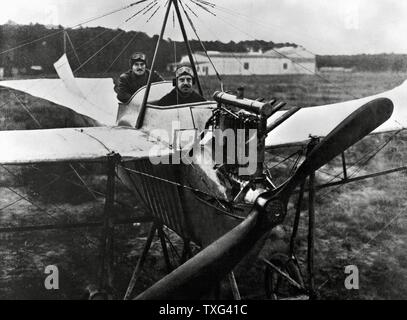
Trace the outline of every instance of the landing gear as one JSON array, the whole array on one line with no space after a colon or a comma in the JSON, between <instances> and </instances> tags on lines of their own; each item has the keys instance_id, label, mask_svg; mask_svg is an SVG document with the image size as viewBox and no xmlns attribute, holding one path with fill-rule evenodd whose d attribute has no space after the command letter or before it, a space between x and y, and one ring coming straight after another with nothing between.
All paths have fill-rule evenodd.
<instances>
[{"instance_id":1,"label":"landing gear","mask_svg":"<svg viewBox=\"0 0 407 320\"><path fill-rule=\"evenodd\" d=\"M314 244L315 222L315 212L314 208L315 200L315 187L314 182L316 173L312 172L309 176L308 183L308 230L307 253L307 267L308 275L307 287L305 284L298 261L295 255L295 239L297 235L300 219L301 207L305 189L305 180L301 183L298 200L296 206L296 212L290 242L288 255L283 253L277 253L272 255L270 259L263 259L265 264L264 279L266 299L316 299L317 295L314 282ZM310 137L312 138L307 147L307 156L319 141L318 138Z\"/></svg>"},{"instance_id":2,"label":"landing gear","mask_svg":"<svg viewBox=\"0 0 407 320\"><path fill-rule=\"evenodd\" d=\"M304 282L299 267L293 258L281 253L277 253L268 260L264 259L266 265L264 273L264 279L266 298L274 300L287 299L291 297L296 297L301 299L308 298L306 295L307 291L304 287Z\"/></svg>"},{"instance_id":3,"label":"landing gear","mask_svg":"<svg viewBox=\"0 0 407 320\"><path fill-rule=\"evenodd\" d=\"M160 241L164 259L166 266L167 272L170 273L177 265L185 262L188 258L192 257L193 254L191 250L190 243L189 239L183 239L183 251L182 256L178 254L177 250L165 232L164 227L161 223L157 222L153 222L147 240L145 244L141 255L138 260L137 264L134 270L124 297L124 301L132 298L134 289L141 275L142 269L145 262L154 238L157 235ZM168 253L172 253L172 259L170 259L170 254ZM177 258L179 258L177 262Z\"/></svg>"}]
</instances>

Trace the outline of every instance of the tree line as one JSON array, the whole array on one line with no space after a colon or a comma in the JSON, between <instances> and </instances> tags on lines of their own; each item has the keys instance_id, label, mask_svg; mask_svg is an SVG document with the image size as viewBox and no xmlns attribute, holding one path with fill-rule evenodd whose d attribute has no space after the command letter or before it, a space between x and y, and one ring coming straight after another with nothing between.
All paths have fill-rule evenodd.
<instances>
[{"instance_id":1,"label":"tree line","mask_svg":"<svg viewBox=\"0 0 407 320\"><path fill-rule=\"evenodd\" d=\"M45 73L54 73L53 63L64 53L64 46L73 70L79 69L76 74L119 72L127 69L130 55L138 50L144 52L152 59L158 36L150 37L143 32L131 31L126 31L119 29L109 29L101 27L66 29L68 36L64 42L63 27L59 26L52 29L40 24L22 25L6 24L0 26L0 65L26 69L32 66L42 66ZM235 52L244 52L250 48L256 51L260 49L267 50L287 46L295 46L295 44L285 43L277 43L262 41L246 41L225 43L217 41L205 41L204 46L208 50ZM157 59L156 69L162 71L166 69L167 64L178 61L187 53L186 48L183 42L175 42L170 39L163 39ZM201 42L192 40L190 44L193 51L202 51ZM23 46L19 45L29 43Z\"/></svg>"},{"instance_id":2,"label":"tree line","mask_svg":"<svg viewBox=\"0 0 407 320\"><path fill-rule=\"evenodd\" d=\"M42 66L44 74L54 73L53 63L62 55L65 46L68 58L76 75L101 74L112 72L121 72L128 69L128 59L134 51L144 51L151 60L159 36L150 37L143 32L131 31L126 31L119 29L109 29L101 27L65 29L69 37L64 38L62 25L50 28L40 24L21 25L11 24L0 25L0 66L29 70L31 66ZM380 55L332 56L316 56L317 67L336 67L353 68L364 71L379 71L388 70L403 71L407 70L407 60L406 55L384 54ZM276 43L269 41L256 40L250 41L245 41L224 43L219 41L207 41L203 42L206 49L212 51L243 52L250 50L264 50L277 49L286 46L297 46L293 43ZM186 54L185 45L181 42L175 42L170 39L163 39L157 59L156 70L164 71L168 63L179 61L182 56ZM200 41L192 40L190 44L193 51L203 51Z\"/></svg>"},{"instance_id":3,"label":"tree line","mask_svg":"<svg viewBox=\"0 0 407 320\"><path fill-rule=\"evenodd\" d=\"M375 72L384 71L407 72L407 54L361 54L357 55L334 55L316 56L317 68L326 67L341 67L349 69L353 69L356 71L368 71Z\"/></svg>"}]
</instances>

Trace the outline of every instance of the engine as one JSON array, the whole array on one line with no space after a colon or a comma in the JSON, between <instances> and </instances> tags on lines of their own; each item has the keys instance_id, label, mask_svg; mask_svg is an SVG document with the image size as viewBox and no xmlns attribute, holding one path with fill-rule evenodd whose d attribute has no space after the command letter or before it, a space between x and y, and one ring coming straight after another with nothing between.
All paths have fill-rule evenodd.
<instances>
[{"instance_id":1,"label":"engine","mask_svg":"<svg viewBox=\"0 0 407 320\"><path fill-rule=\"evenodd\" d=\"M275 100L265 103L258 101L242 98L223 92L215 92L213 96L215 101L218 103L218 107L214 110L210 125L213 131L212 147L213 151L213 160L217 167L217 173L220 178L228 181L232 188L231 192L236 201L243 196L250 190L265 190L267 182L263 166L265 154L265 140L267 133L267 119L276 109Z\"/></svg>"}]
</instances>

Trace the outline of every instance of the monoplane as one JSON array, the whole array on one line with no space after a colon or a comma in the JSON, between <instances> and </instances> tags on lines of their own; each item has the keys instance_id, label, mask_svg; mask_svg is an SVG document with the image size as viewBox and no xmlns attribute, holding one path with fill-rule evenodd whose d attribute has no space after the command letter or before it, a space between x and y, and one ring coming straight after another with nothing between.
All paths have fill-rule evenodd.
<instances>
[{"instance_id":1,"label":"monoplane","mask_svg":"<svg viewBox=\"0 0 407 320\"><path fill-rule=\"evenodd\" d=\"M183 240L184 246L181 265L151 287L134 298L138 299L197 299L213 291L228 274L238 297L232 271L239 262L255 249L259 249L271 230L285 220L289 198L300 185L303 193L305 179L344 151L369 134L402 130L407 117L407 83L389 91L377 95L336 104L303 108L299 107L283 110L285 103L274 99L266 102L248 99L241 94L216 91L208 102L163 107L155 105L156 101L172 89L172 82L149 83L136 92L129 103L117 106L111 79L75 78L65 55L55 65L59 79L8 80L0 82L2 86L25 92L66 107L97 122L97 127L4 131L0 132L0 146L1 150L0 165L21 165L39 163L87 162L104 161L108 163L108 194L106 199L105 250L111 245L111 233L107 232L114 224L113 204L115 175L132 191L135 198L148 211L148 218L154 222L142 255L131 280L125 298L130 298L155 232L162 233L163 227L169 228ZM265 168L264 163L266 149L274 150L293 145L308 145L307 154L293 175L279 185ZM171 9L174 8L196 79L199 78L183 22L181 1L169 0L151 68L155 68L157 55ZM313 290L306 289L299 279L269 262L274 271L308 294ZM198 254L192 256L190 242L202 249ZM164 243L163 254L168 263L168 254Z\"/></svg>"}]
</instances>

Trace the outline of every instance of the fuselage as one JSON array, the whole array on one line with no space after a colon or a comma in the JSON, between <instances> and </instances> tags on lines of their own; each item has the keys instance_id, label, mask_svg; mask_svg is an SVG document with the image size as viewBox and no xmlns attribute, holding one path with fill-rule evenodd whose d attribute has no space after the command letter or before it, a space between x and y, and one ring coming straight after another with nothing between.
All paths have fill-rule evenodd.
<instances>
[{"instance_id":1,"label":"fuselage","mask_svg":"<svg viewBox=\"0 0 407 320\"><path fill-rule=\"evenodd\" d=\"M161 163L147 159L123 163L118 171L119 175L124 183L131 189L138 200L151 214L154 219L170 228L183 238L190 240L201 246L207 246L242 222L249 212L252 206L252 202L243 200L238 202L233 202L233 197L236 193L236 185L232 186L228 178L222 175L214 158L214 146L209 141L195 145L193 155L185 153L184 143L191 145L201 142L202 134L217 105L214 101L184 105L160 107L154 105L154 100L165 94L171 87L167 82L152 84L150 93L151 98L147 107L142 130L152 136L159 139L175 151L171 157L163 158ZM118 125L134 125L139 112L144 90L140 90L127 105L121 106L119 110ZM185 142L185 137L191 138Z\"/></svg>"}]
</instances>

